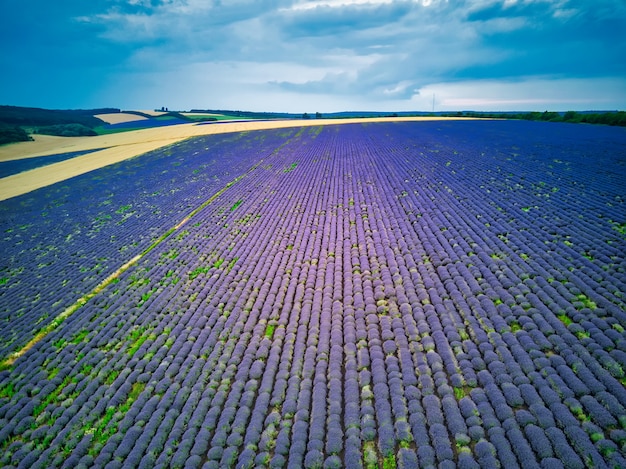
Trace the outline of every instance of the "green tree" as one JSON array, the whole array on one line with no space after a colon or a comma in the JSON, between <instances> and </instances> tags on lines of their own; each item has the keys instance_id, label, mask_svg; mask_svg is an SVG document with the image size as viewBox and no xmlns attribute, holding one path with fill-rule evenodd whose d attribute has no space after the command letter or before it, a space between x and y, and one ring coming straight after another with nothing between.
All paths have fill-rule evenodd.
<instances>
[{"instance_id":1,"label":"green tree","mask_svg":"<svg viewBox=\"0 0 626 469\"><path fill-rule=\"evenodd\" d=\"M567 111L563 116L563 120L567 122L581 122L582 120L582 115L574 111Z\"/></svg>"},{"instance_id":2,"label":"green tree","mask_svg":"<svg viewBox=\"0 0 626 469\"><path fill-rule=\"evenodd\" d=\"M8 125L0 123L0 145L9 143L33 140L22 128L18 126Z\"/></svg>"}]
</instances>

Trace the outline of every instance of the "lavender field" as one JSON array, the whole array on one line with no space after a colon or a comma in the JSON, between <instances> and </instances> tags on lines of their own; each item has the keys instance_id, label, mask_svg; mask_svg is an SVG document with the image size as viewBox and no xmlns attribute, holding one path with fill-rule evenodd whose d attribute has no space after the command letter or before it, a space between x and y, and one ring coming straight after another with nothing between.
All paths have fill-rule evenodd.
<instances>
[{"instance_id":1,"label":"lavender field","mask_svg":"<svg viewBox=\"0 0 626 469\"><path fill-rule=\"evenodd\" d=\"M623 128L524 121L435 121L351 124L235 133L194 138L0 203L0 467L281 468L626 468L626 132Z\"/></svg>"}]
</instances>

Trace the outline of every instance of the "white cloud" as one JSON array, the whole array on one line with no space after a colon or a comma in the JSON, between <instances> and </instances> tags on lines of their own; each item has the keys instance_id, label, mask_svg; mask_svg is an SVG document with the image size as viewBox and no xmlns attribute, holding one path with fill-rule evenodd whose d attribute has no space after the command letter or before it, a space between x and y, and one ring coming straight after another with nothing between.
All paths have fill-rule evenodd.
<instances>
[{"instance_id":1,"label":"white cloud","mask_svg":"<svg viewBox=\"0 0 626 469\"><path fill-rule=\"evenodd\" d=\"M132 51L121 64L117 82L130 89L128 96L156 100L159 93L180 98L181 107L193 107L192 98L220 103L228 97L236 107L245 109L265 96L267 106L283 107L276 111L311 103L326 103L335 110L338 103L349 105L351 109L430 110L433 91L437 97L437 106L443 109L476 108L505 108L509 106L583 106L590 101L605 102L598 92L567 97L565 92L580 93L571 86L551 88L552 79L577 73L600 74L593 68L584 68L578 55L574 61L560 52L581 51L594 42L571 36L572 27L559 32L562 41L554 42L550 26L581 20L585 15L573 14L569 0L461 0L457 2L418 0L315 0L311 1L267 0L214 1L194 0L145 1L135 0L131 6L127 1L89 20L104 25L106 40L129 46ZM514 87L511 80L520 75L554 74L550 79L518 79ZM282 94L284 99L277 101L268 97ZM600 0L605 6L614 0Z\"/></svg>"},{"instance_id":2,"label":"white cloud","mask_svg":"<svg viewBox=\"0 0 626 469\"><path fill-rule=\"evenodd\" d=\"M391 96L402 95L406 93L408 88L412 85L412 82L408 80L403 80L391 88L386 88L382 91L384 95Z\"/></svg>"},{"instance_id":3,"label":"white cloud","mask_svg":"<svg viewBox=\"0 0 626 469\"><path fill-rule=\"evenodd\" d=\"M308 10L323 7L343 7L357 5L371 5L369 6L384 4L388 4L392 3L392 0L316 0L312 1L302 1L294 4L289 8L285 8L288 10Z\"/></svg>"},{"instance_id":4,"label":"white cloud","mask_svg":"<svg viewBox=\"0 0 626 469\"><path fill-rule=\"evenodd\" d=\"M420 89L419 94L413 97L413 102L429 106L428 98L435 96L435 108L440 111L465 110L517 110L560 111L564 110L615 109L615 96L622 96L620 109L626 108L626 80L614 78L569 79L549 77L527 77L515 81L493 80L481 80L431 84Z\"/></svg>"},{"instance_id":5,"label":"white cloud","mask_svg":"<svg viewBox=\"0 0 626 469\"><path fill-rule=\"evenodd\" d=\"M297 11L310 10L318 8L342 8L354 6L369 6L390 5L394 3L417 4L427 7L442 1L446 2L449 0L305 0L303 1L299 1L284 9L285 10Z\"/></svg>"},{"instance_id":6,"label":"white cloud","mask_svg":"<svg viewBox=\"0 0 626 469\"><path fill-rule=\"evenodd\" d=\"M514 17L508 18L498 17L486 21L480 22L480 34L489 34L509 32L521 29L529 25L530 23L529 19L524 17Z\"/></svg>"}]
</instances>

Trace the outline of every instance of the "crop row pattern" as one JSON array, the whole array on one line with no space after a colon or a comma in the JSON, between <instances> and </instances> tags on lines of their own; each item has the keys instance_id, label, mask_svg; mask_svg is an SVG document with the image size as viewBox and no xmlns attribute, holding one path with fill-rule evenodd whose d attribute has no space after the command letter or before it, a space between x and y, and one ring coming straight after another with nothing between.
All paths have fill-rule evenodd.
<instances>
[{"instance_id":1,"label":"crop row pattern","mask_svg":"<svg viewBox=\"0 0 626 469\"><path fill-rule=\"evenodd\" d=\"M343 125L190 140L159 163L179 162L180 172L156 174L153 152L133 160L133 180L151 174L159 188L178 187L188 195L158 198L149 209L163 210L150 237L142 238L151 223L118 226L119 237L139 240L135 253L144 251L159 234L175 229L0 375L0 465L10 467L507 467L626 467L626 334L624 200L626 137L621 129L535 122L469 121ZM189 187L196 165L228 156L212 169L221 172L219 185L208 176ZM92 174L111 187L126 180L121 167ZM6 220L20 219L19 204L32 204L25 195L2 209ZM35 330L6 327L0 333L23 344ZM23 237L24 252L40 249L41 238ZM36 279L20 279L24 292L37 290ZM50 198L62 188L52 186L35 197ZM82 180L66 182L71 193ZM6 281L5 301L14 294ZM193 215L180 227L181 213ZM85 214L95 202L83 200ZM111 268L128 259L118 255ZM61 257L54 268L64 269Z\"/></svg>"}]
</instances>

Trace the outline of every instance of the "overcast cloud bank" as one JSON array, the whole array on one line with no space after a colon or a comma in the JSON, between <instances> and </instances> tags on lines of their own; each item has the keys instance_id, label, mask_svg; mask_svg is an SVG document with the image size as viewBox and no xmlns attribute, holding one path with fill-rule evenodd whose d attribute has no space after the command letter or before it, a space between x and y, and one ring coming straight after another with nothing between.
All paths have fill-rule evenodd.
<instances>
[{"instance_id":1,"label":"overcast cloud bank","mask_svg":"<svg viewBox=\"0 0 626 469\"><path fill-rule=\"evenodd\" d=\"M132 110L165 106L171 109L210 108L296 112L356 110L403 111L458 110L559 110L626 109L626 3L622 0L431 0L409 1L320 0L310 1L263 0L139 0L123 1L109 0L46 2L39 0L8 0L0 4L0 38L4 67L0 80L0 103L59 108L114 106Z\"/></svg>"}]
</instances>

